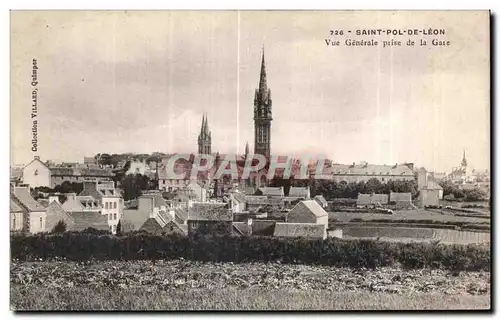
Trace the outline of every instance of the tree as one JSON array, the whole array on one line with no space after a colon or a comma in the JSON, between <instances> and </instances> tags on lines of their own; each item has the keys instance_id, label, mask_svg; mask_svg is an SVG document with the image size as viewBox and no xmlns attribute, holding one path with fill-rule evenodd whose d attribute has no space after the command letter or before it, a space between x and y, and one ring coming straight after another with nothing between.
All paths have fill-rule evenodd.
<instances>
[{"instance_id":1,"label":"tree","mask_svg":"<svg viewBox=\"0 0 500 320\"><path fill-rule=\"evenodd\" d=\"M59 193L74 193L78 194L82 192L83 190L83 182L79 183L75 182L64 181L61 185L56 186L53 190L54 192Z\"/></svg>"},{"instance_id":2,"label":"tree","mask_svg":"<svg viewBox=\"0 0 500 320\"><path fill-rule=\"evenodd\" d=\"M380 180L375 178L371 178L366 182L365 186L366 190L366 193L382 193L384 188L382 187L384 187Z\"/></svg>"},{"instance_id":3,"label":"tree","mask_svg":"<svg viewBox=\"0 0 500 320\"><path fill-rule=\"evenodd\" d=\"M464 200L467 201L478 201L485 200L487 197L486 193L480 189L479 188L476 188L468 190L463 190L464 196Z\"/></svg>"},{"instance_id":4,"label":"tree","mask_svg":"<svg viewBox=\"0 0 500 320\"><path fill-rule=\"evenodd\" d=\"M116 229L116 236L121 236L122 234L122 229L121 218L118 222Z\"/></svg>"},{"instance_id":5,"label":"tree","mask_svg":"<svg viewBox=\"0 0 500 320\"><path fill-rule=\"evenodd\" d=\"M66 223L62 220L60 220L53 228L51 232L52 233L63 233L65 232L67 227Z\"/></svg>"},{"instance_id":6,"label":"tree","mask_svg":"<svg viewBox=\"0 0 500 320\"><path fill-rule=\"evenodd\" d=\"M129 174L123 178L121 184L123 191L123 197L125 201L132 200L130 199L135 199L141 195L143 190L148 190L149 178L140 174Z\"/></svg>"}]
</instances>

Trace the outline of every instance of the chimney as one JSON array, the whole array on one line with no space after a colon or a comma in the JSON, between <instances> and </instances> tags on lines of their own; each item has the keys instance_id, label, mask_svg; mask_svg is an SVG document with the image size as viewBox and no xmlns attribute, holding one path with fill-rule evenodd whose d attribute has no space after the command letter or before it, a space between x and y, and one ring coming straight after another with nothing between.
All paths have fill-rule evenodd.
<instances>
[{"instance_id":1,"label":"chimney","mask_svg":"<svg viewBox=\"0 0 500 320\"><path fill-rule=\"evenodd\" d=\"M40 157L38 156L34 156L35 161L36 160L40 160Z\"/></svg>"}]
</instances>

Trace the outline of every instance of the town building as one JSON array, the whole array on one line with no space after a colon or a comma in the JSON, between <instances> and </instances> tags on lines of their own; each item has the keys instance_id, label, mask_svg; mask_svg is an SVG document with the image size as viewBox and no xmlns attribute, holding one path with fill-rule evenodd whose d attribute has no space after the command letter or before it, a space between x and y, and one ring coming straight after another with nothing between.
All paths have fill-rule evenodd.
<instances>
[{"instance_id":1,"label":"town building","mask_svg":"<svg viewBox=\"0 0 500 320\"><path fill-rule=\"evenodd\" d=\"M188 210L188 234L191 236L197 233L215 235L233 235L233 230L232 224L233 222L233 216L231 211L226 206L226 204L212 203L194 203Z\"/></svg>"},{"instance_id":2,"label":"town building","mask_svg":"<svg viewBox=\"0 0 500 320\"><path fill-rule=\"evenodd\" d=\"M328 203L324 197L322 196L324 195L316 195L314 198L314 199L323 209L327 209L328 207Z\"/></svg>"},{"instance_id":3,"label":"town building","mask_svg":"<svg viewBox=\"0 0 500 320\"><path fill-rule=\"evenodd\" d=\"M310 192L310 188L308 187L297 187L291 186L289 192L288 196L290 197L294 197L299 198L303 200L307 200L311 198Z\"/></svg>"},{"instance_id":4,"label":"town building","mask_svg":"<svg viewBox=\"0 0 500 320\"><path fill-rule=\"evenodd\" d=\"M173 213L169 209L165 201L159 192L151 192L141 195L138 199L138 205L137 209L123 209L121 224L121 231L125 233L133 231L144 230L155 234L159 229L157 228L164 228L174 218Z\"/></svg>"},{"instance_id":5,"label":"town building","mask_svg":"<svg viewBox=\"0 0 500 320\"><path fill-rule=\"evenodd\" d=\"M28 184L31 188L40 187L51 187L51 172L48 166L42 162L38 156L35 156L33 160L26 165L23 169L22 173L23 179L23 183Z\"/></svg>"},{"instance_id":6,"label":"town building","mask_svg":"<svg viewBox=\"0 0 500 320\"><path fill-rule=\"evenodd\" d=\"M237 192L231 192L229 196L229 205L233 214L236 213L245 212L246 210L246 198L244 194Z\"/></svg>"},{"instance_id":7,"label":"town building","mask_svg":"<svg viewBox=\"0 0 500 320\"><path fill-rule=\"evenodd\" d=\"M371 179L375 178L383 183L387 183L389 181L415 181L415 176L413 170L413 164L378 165L362 162L358 164L353 163L352 165L337 164L333 164L330 166L326 166L320 176L317 176L315 172L311 174L313 178L328 180L332 180L338 183L344 181L348 183L355 182L366 182Z\"/></svg>"},{"instance_id":8,"label":"town building","mask_svg":"<svg viewBox=\"0 0 500 320\"><path fill-rule=\"evenodd\" d=\"M418 197L420 205L421 208L425 208L427 206L436 206L440 205L440 197L439 190L437 189L430 189L424 188L419 191L419 197Z\"/></svg>"},{"instance_id":9,"label":"town building","mask_svg":"<svg viewBox=\"0 0 500 320\"><path fill-rule=\"evenodd\" d=\"M62 207L65 211L70 213L75 212L93 212L101 214L102 208L100 201L96 199L92 196L77 196L76 193L65 193L66 201L62 205Z\"/></svg>"},{"instance_id":10,"label":"town building","mask_svg":"<svg viewBox=\"0 0 500 320\"><path fill-rule=\"evenodd\" d=\"M385 194L363 194L359 193L357 199L356 204L358 207L371 206L376 206L385 205L389 203L389 195Z\"/></svg>"},{"instance_id":11,"label":"town building","mask_svg":"<svg viewBox=\"0 0 500 320\"><path fill-rule=\"evenodd\" d=\"M274 197L280 198L284 197L284 188L282 187L263 187L258 189L258 193L263 196Z\"/></svg>"},{"instance_id":12,"label":"town building","mask_svg":"<svg viewBox=\"0 0 500 320\"><path fill-rule=\"evenodd\" d=\"M91 228L101 231L109 231L109 229L106 217L97 212L66 212L61 204L57 201L51 201L46 210L46 231L50 232L62 220L66 225L66 231L82 231Z\"/></svg>"},{"instance_id":13,"label":"town building","mask_svg":"<svg viewBox=\"0 0 500 320\"><path fill-rule=\"evenodd\" d=\"M101 214L104 215L107 219L110 231L115 234L118 222L121 218L122 210L124 206L123 199L119 190L115 188L114 181L107 181L105 182L84 182L83 187L83 191L77 196L81 197L86 196L91 197L97 201L101 209Z\"/></svg>"},{"instance_id":14,"label":"town building","mask_svg":"<svg viewBox=\"0 0 500 320\"><path fill-rule=\"evenodd\" d=\"M12 186L10 196L11 230L28 232L33 233L43 232L46 231L46 208L33 198L30 193L29 187L21 186Z\"/></svg>"},{"instance_id":15,"label":"town building","mask_svg":"<svg viewBox=\"0 0 500 320\"><path fill-rule=\"evenodd\" d=\"M285 219L285 223L311 223L316 224L323 225L325 230L328 228L328 213L314 200L304 200L306 201L301 201L290 211L286 214Z\"/></svg>"},{"instance_id":16,"label":"town building","mask_svg":"<svg viewBox=\"0 0 500 320\"><path fill-rule=\"evenodd\" d=\"M85 165L72 164L71 167L69 164L57 166L51 165L50 166L42 162L38 156L35 156L34 159L23 168L23 183L28 185L33 188L38 187L45 187L54 188L66 181L71 183L74 182L78 183L86 181L111 181L114 175L109 168L90 167Z\"/></svg>"}]
</instances>

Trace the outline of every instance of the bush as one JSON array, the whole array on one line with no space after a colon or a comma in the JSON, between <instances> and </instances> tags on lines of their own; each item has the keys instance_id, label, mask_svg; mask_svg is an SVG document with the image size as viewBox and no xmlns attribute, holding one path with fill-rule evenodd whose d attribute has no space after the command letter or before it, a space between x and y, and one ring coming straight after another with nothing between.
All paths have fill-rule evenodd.
<instances>
[{"instance_id":1,"label":"bush","mask_svg":"<svg viewBox=\"0 0 500 320\"><path fill-rule=\"evenodd\" d=\"M199 261L229 261L237 263L250 262L265 262L280 261L284 263L304 263L359 268L374 268L398 264L409 269L429 267L457 270L490 270L490 250L488 246L470 245L451 245L420 243L400 243L380 242L372 240L346 240L331 238L323 240L287 239L268 237L246 237L210 236L189 238L180 235L157 236L145 234L131 234L120 237L82 233L67 232L62 234L46 235L11 235L11 258L20 260L49 259L61 257L76 261L99 260L137 260L176 259L181 258Z\"/></svg>"},{"instance_id":2,"label":"bush","mask_svg":"<svg viewBox=\"0 0 500 320\"><path fill-rule=\"evenodd\" d=\"M66 223L62 220L60 220L53 228L51 232L52 233L61 233L65 232L67 227Z\"/></svg>"}]
</instances>

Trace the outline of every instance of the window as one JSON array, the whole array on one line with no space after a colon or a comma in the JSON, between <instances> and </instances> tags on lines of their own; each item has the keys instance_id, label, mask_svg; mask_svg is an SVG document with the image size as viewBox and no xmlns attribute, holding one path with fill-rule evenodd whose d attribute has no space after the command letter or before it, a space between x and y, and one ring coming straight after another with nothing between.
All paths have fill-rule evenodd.
<instances>
[{"instance_id":1,"label":"window","mask_svg":"<svg viewBox=\"0 0 500 320\"><path fill-rule=\"evenodd\" d=\"M113 219L116 220L117 218L117 216L115 212L113 215Z\"/></svg>"},{"instance_id":2,"label":"window","mask_svg":"<svg viewBox=\"0 0 500 320\"><path fill-rule=\"evenodd\" d=\"M112 231L112 226L109 226L109 229L111 233Z\"/></svg>"},{"instance_id":3,"label":"window","mask_svg":"<svg viewBox=\"0 0 500 320\"><path fill-rule=\"evenodd\" d=\"M112 232L115 233L116 231L116 225L113 225L112 228Z\"/></svg>"},{"instance_id":4,"label":"window","mask_svg":"<svg viewBox=\"0 0 500 320\"><path fill-rule=\"evenodd\" d=\"M108 209L108 202L105 202L105 209Z\"/></svg>"},{"instance_id":5,"label":"window","mask_svg":"<svg viewBox=\"0 0 500 320\"><path fill-rule=\"evenodd\" d=\"M17 217L13 216L13 227L12 227L15 231L16 227L16 218Z\"/></svg>"},{"instance_id":6,"label":"window","mask_svg":"<svg viewBox=\"0 0 500 320\"><path fill-rule=\"evenodd\" d=\"M115 210L117 207L117 203L115 201L113 206Z\"/></svg>"},{"instance_id":7,"label":"window","mask_svg":"<svg viewBox=\"0 0 500 320\"><path fill-rule=\"evenodd\" d=\"M42 229L43 228L42 223L43 225L43 218L41 217L39 218L40 224L40 228Z\"/></svg>"},{"instance_id":8,"label":"window","mask_svg":"<svg viewBox=\"0 0 500 320\"><path fill-rule=\"evenodd\" d=\"M108 217L108 220L112 220L112 214L110 213Z\"/></svg>"}]
</instances>

